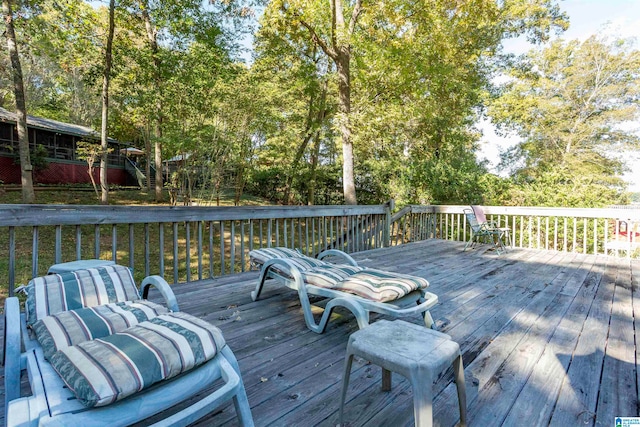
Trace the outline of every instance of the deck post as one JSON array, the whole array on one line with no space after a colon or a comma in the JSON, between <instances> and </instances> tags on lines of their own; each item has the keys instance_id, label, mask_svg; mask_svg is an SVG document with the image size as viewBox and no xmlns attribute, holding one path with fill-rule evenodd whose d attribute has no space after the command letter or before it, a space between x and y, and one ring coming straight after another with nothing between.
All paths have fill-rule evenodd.
<instances>
[{"instance_id":1,"label":"deck post","mask_svg":"<svg viewBox=\"0 0 640 427\"><path fill-rule=\"evenodd\" d=\"M395 206L395 201L396 200L392 199L384 204L385 216L385 226L383 230L383 247L391 247L391 227L392 223L391 218L392 212Z\"/></svg>"}]
</instances>

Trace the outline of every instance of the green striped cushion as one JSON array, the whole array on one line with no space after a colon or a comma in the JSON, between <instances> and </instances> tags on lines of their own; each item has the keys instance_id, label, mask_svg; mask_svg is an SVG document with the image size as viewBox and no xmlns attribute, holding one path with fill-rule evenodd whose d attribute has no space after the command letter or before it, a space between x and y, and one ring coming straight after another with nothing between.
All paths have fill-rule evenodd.
<instances>
[{"instance_id":1,"label":"green striped cushion","mask_svg":"<svg viewBox=\"0 0 640 427\"><path fill-rule=\"evenodd\" d=\"M26 308L27 324L32 325L38 320L46 316L64 311L118 302L139 300L140 297L130 270L123 266L113 265L59 274L53 274L32 279L26 289L27 293Z\"/></svg>"},{"instance_id":2,"label":"green striped cushion","mask_svg":"<svg viewBox=\"0 0 640 427\"><path fill-rule=\"evenodd\" d=\"M326 262L306 256L295 250L282 247L277 247L275 248L266 248L255 250L249 252L250 259L252 264L259 267L269 260L277 258L282 258L287 260L289 264L296 266L301 271L327 264ZM288 277L289 277L288 273L276 265L272 268L279 273Z\"/></svg>"},{"instance_id":3,"label":"green striped cushion","mask_svg":"<svg viewBox=\"0 0 640 427\"><path fill-rule=\"evenodd\" d=\"M429 284L425 278L367 268L344 266L323 266L302 272L305 282L317 286L337 290L354 294L373 301L382 302L394 301L406 295L415 290L428 288ZM351 273L349 269L354 269Z\"/></svg>"},{"instance_id":4,"label":"green striped cushion","mask_svg":"<svg viewBox=\"0 0 640 427\"><path fill-rule=\"evenodd\" d=\"M135 302L122 302L67 311L44 317L36 322L32 327L47 359L57 350L97 338L105 337L124 330L139 323L169 312L165 307L145 300L140 300Z\"/></svg>"},{"instance_id":5,"label":"green striped cushion","mask_svg":"<svg viewBox=\"0 0 640 427\"><path fill-rule=\"evenodd\" d=\"M221 332L218 328L204 321L185 313L169 313L141 323L122 332L100 339L89 341L57 351L51 358L51 364L79 400L88 407L104 406L131 395L160 381L171 378L202 364L211 359L224 347L225 342Z\"/></svg>"},{"instance_id":6,"label":"green striped cushion","mask_svg":"<svg viewBox=\"0 0 640 427\"><path fill-rule=\"evenodd\" d=\"M363 271L364 267L345 265L341 265L325 263L325 264L301 272L305 283L325 288L336 289L338 284L354 274Z\"/></svg>"}]
</instances>

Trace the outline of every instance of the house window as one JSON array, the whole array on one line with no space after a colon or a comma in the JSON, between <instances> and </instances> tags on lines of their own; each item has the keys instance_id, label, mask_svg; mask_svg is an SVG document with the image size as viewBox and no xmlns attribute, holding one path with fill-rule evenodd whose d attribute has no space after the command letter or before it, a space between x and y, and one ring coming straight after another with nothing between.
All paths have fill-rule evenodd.
<instances>
[{"instance_id":1,"label":"house window","mask_svg":"<svg viewBox=\"0 0 640 427\"><path fill-rule=\"evenodd\" d=\"M55 135L55 141L56 145L55 152L55 159L74 160L74 139L72 136L59 133Z\"/></svg>"},{"instance_id":2,"label":"house window","mask_svg":"<svg viewBox=\"0 0 640 427\"><path fill-rule=\"evenodd\" d=\"M14 153L14 146L13 141L14 141L12 137L14 125L7 123L0 123L0 153L10 153L8 154Z\"/></svg>"}]
</instances>

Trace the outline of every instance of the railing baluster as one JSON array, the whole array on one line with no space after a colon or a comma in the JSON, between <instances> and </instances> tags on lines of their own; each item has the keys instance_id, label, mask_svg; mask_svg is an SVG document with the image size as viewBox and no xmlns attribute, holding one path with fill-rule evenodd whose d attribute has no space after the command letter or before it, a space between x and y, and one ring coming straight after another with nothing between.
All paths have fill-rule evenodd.
<instances>
[{"instance_id":1,"label":"railing baluster","mask_svg":"<svg viewBox=\"0 0 640 427\"><path fill-rule=\"evenodd\" d=\"M134 252L135 248L134 241L134 224L130 224L128 225L129 237L129 268L134 269Z\"/></svg>"},{"instance_id":2,"label":"railing baluster","mask_svg":"<svg viewBox=\"0 0 640 427\"><path fill-rule=\"evenodd\" d=\"M191 239L191 222L185 222L185 256L186 278L187 282L191 282L191 245L190 247Z\"/></svg>"},{"instance_id":3,"label":"railing baluster","mask_svg":"<svg viewBox=\"0 0 640 427\"><path fill-rule=\"evenodd\" d=\"M76 260L81 260L82 258L82 247L81 242L82 238L81 225L76 225L75 228L75 233L76 253Z\"/></svg>"},{"instance_id":4,"label":"railing baluster","mask_svg":"<svg viewBox=\"0 0 640 427\"><path fill-rule=\"evenodd\" d=\"M283 238L284 246L286 247L289 241L288 238L288 228L287 224L288 224L286 217L284 220L283 218Z\"/></svg>"},{"instance_id":5,"label":"railing baluster","mask_svg":"<svg viewBox=\"0 0 640 427\"><path fill-rule=\"evenodd\" d=\"M15 256L16 252L15 249L16 245L15 238L15 227L9 226L9 242L8 248L9 252L8 269L9 267L8 276L8 282L9 286L8 293L9 297L13 297L16 279L15 278L16 264L16 260Z\"/></svg>"},{"instance_id":6,"label":"railing baluster","mask_svg":"<svg viewBox=\"0 0 640 427\"><path fill-rule=\"evenodd\" d=\"M150 252L150 230L149 223L144 223L144 264L144 271L145 277L151 276L150 269L150 259L151 261Z\"/></svg>"},{"instance_id":7,"label":"railing baluster","mask_svg":"<svg viewBox=\"0 0 640 427\"><path fill-rule=\"evenodd\" d=\"M246 269L245 265L246 261L245 252L245 221L241 219L240 224L240 232L241 236L240 241L240 254L241 272L244 272Z\"/></svg>"},{"instance_id":8,"label":"railing baluster","mask_svg":"<svg viewBox=\"0 0 640 427\"><path fill-rule=\"evenodd\" d=\"M301 221L299 217L297 221L298 235L298 248L302 251L304 248L302 244L302 230ZM308 255L308 251L306 254Z\"/></svg>"},{"instance_id":9,"label":"railing baluster","mask_svg":"<svg viewBox=\"0 0 640 427\"><path fill-rule=\"evenodd\" d=\"M197 240L198 252L198 280L203 280L203 221L197 221L198 233Z\"/></svg>"},{"instance_id":10,"label":"railing baluster","mask_svg":"<svg viewBox=\"0 0 640 427\"><path fill-rule=\"evenodd\" d=\"M34 225L32 235L32 278L37 277L38 275L38 264L39 234L39 227Z\"/></svg>"},{"instance_id":11,"label":"railing baluster","mask_svg":"<svg viewBox=\"0 0 640 427\"><path fill-rule=\"evenodd\" d=\"M112 259L116 264L117 262L117 226L113 223L111 232L112 236L111 242L112 250Z\"/></svg>"},{"instance_id":12,"label":"railing baluster","mask_svg":"<svg viewBox=\"0 0 640 427\"><path fill-rule=\"evenodd\" d=\"M315 225L315 218L312 217L311 220L311 243L312 253L316 254L316 244Z\"/></svg>"},{"instance_id":13,"label":"railing baluster","mask_svg":"<svg viewBox=\"0 0 640 427\"><path fill-rule=\"evenodd\" d=\"M55 256L54 263L57 264L61 263L62 257L62 253L61 255L62 249L62 229L61 225L56 225L55 228Z\"/></svg>"},{"instance_id":14,"label":"railing baluster","mask_svg":"<svg viewBox=\"0 0 640 427\"><path fill-rule=\"evenodd\" d=\"M164 223L160 222L158 225L159 243L159 272L160 276L164 278L165 273L164 244Z\"/></svg>"},{"instance_id":15,"label":"railing baluster","mask_svg":"<svg viewBox=\"0 0 640 427\"><path fill-rule=\"evenodd\" d=\"M309 222L309 217L305 218L305 244L306 252L304 252L308 255L313 255L310 253L310 249Z\"/></svg>"},{"instance_id":16,"label":"railing baluster","mask_svg":"<svg viewBox=\"0 0 640 427\"><path fill-rule=\"evenodd\" d=\"M100 238L101 240L100 233L100 227L97 223L95 226L94 224L94 258L99 259L100 259Z\"/></svg>"},{"instance_id":17,"label":"railing baluster","mask_svg":"<svg viewBox=\"0 0 640 427\"><path fill-rule=\"evenodd\" d=\"M213 221L209 221L209 278L213 278L215 273L214 268L214 223Z\"/></svg>"},{"instance_id":18,"label":"railing baluster","mask_svg":"<svg viewBox=\"0 0 640 427\"><path fill-rule=\"evenodd\" d=\"M230 223L230 266L229 271L232 275L235 271L235 247L236 243L235 238L235 221L231 220Z\"/></svg>"},{"instance_id":19,"label":"railing baluster","mask_svg":"<svg viewBox=\"0 0 640 427\"><path fill-rule=\"evenodd\" d=\"M323 239L322 250L326 250L327 248L328 241L327 224L327 219L324 215L322 218L323 224Z\"/></svg>"},{"instance_id":20,"label":"railing baluster","mask_svg":"<svg viewBox=\"0 0 640 427\"><path fill-rule=\"evenodd\" d=\"M545 250L548 250L549 248L549 219L548 215L545 219Z\"/></svg>"},{"instance_id":21,"label":"railing baluster","mask_svg":"<svg viewBox=\"0 0 640 427\"><path fill-rule=\"evenodd\" d=\"M583 253L587 254L587 247L588 241L587 236L588 220L589 219L585 218L583 220Z\"/></svg>"},{"instance_id":22,"label":"railing baluster","mask_svg":"<svg viewBox=\"0 0 640 427\"><path fill-rule=\"evenodd\" d=\"M223 275L225 274L225 261L224 263L225 255L225 240L224 223L222 220L219 222L220 234L220 274ZM260 236L262 236L262 231L260 227ZM262 243L262 239L261 237L261 241Z\"/></svg>"},{"instance_id":23,"label":"railing baluster","mask_svg":"<svg viewBox=\"0 0 640 427\"><path fill-rule=\"evenodd\" d=\"M173 221L172 226L172 230L173 234L172 238L173 242L173 282L174 284L178 283L179 275L179 267L178 260L179 262L178 254L179 256L178 239L178 223Z\"/></svg>"}]
</instances>

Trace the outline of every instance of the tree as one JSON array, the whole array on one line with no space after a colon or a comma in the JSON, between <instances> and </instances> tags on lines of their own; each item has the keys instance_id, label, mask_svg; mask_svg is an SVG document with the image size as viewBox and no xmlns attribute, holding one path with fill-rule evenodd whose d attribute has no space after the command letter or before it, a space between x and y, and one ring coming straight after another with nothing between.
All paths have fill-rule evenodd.
<instances>
[{"instance_id":1,"label":"tree","mask_svg":"<svg viewBox=\"0 0 640 427\"><path fill-rule=\"evenodd\" d=\"M343 186L344 200L346 204L357 204L354 169L354 152L352 136L351 111L351 52L354 35L362 9L362 0L357 0L352 4L344 4L342 0L331 0L329 15L324 14L320 5L302 2L296 4L278 3L281 8L289 13L292 20L308 30L311 39L331 60L335 66L338 80L339 113L337 118L342 141L343 173Z\"/></svg>"},{"instance_id":2,"label":"tree","mask_svg":"<svg viewBox=\"0 0 640 427\"><path fill-rule=\"evenodd\" d=\"M302 38L315 45L328 59L327 73L334 84L329 86L328 101L338 103L338 114L330 119L339 132L342 145L344 198L346 203L356 203L355 188L356 183L368 202L370 194L381 195L374 187L379 183L388 183L387 170L377 165L387 162L399 167L396 171L410 179L407 169L420 162L420 158L412 154L429 149L431 153L438 151L438 145L459 144L470 150L478 133L470 129L483 96L490 86L490 66L497 61L501 39L525 34L535 41L544 40L552 29L566 28L566 19L554 0L496 2L492 0L452 1L448 0L369 2L333 0L327 5L323 0L275 0L269 3L264 15L262 25L278 37L289 41L293 54L304 55ZM403 156L399 163L385 156ZM290 65L293 61L283 55L284 64Z\"/></svg>"},{"instance_id":3,"label":"tree","mask_svg":"<svg viewBox=\"0 0 640 427\"><path fill-rule=\"evenodd\" d=\"M108 137L107 133L108 125L109 101L109 87L112 64L112 50L114 34L114 30L115 0L110 0L109 7L108 29L105 50L105 58L103 75L102 96L101 143L100 177L101 189L101 204L108 204L108 178L107 174L108 152Z\"/></svg>"},{"instance_id":4,"label":"tree","mask_svg":"<svg viewBox=\"0 0 640 427\"><path fill-rule=\"evenodd\" d=\"M29 142L27 126L27 115L23 77L13 20L13 14L11 4L11 0L3 0L3 11L6 27L6 33L7 45L11 63L17 119L16 123L18 134L21 177L22 199L23 203L35 203L35 194L33 186L32 166L30 161Z\"/></svg>"},{"instance_id":5,"label":"tree","mask_svg":"<svg viewBox=\"0 0 640 427\"><path fill-rule=\"evenodd\" d=\"M640 117L640 51L635 50L631 41L619 40L608 41L593 36L583 42L558 40L546 48L529 52L518 65L511 70L511 81L506 83L501 94L492 104L489 113L494 121L517 132L522 141L504 154L501 165L509 170L525 195L536 197L536 204L576 205L580 203L578 195L582 195L586 203L601 205L619 201L624 185L620 177L625 167L617 153L631 147L638 148L640 137L629 125ZM594 201L589 194L597 195Z\"/></svg>"},{"instance_id":6,"label":"tree","mask_svg":"<svg viewBox=\"0 0 640 427\"><path fill-rule=\"evenodd\" d=\"M97 159L101 157L102 149L101 145L96 144L84 141L79 141L76 148L77 158L81 160L86 160L88 167L87 171L93 186L96 196L100 200L101 198L101 194L98 190L94 176L94 165Z\"/></svg>"},{"instance_id":7,"label":"tree","mask_svg":"<svg viewBox=\"0 0 640 427\"><path fill-rule=\"evenodd\" d=\"M152 21L149 11L149 2L144 0L139 3L141 13L145 26L148 46L151 52L153 63L153 77L156 88L160 92L156 97L156 116L154 122L154 132L155 136L154 147L155 184L155 198L157 202L163 201L162 186L162 138L163 108L161 91L162 89L162 61L160 56L157 37L158 37L158 30Z\"/></svg>"}]
</instances>

